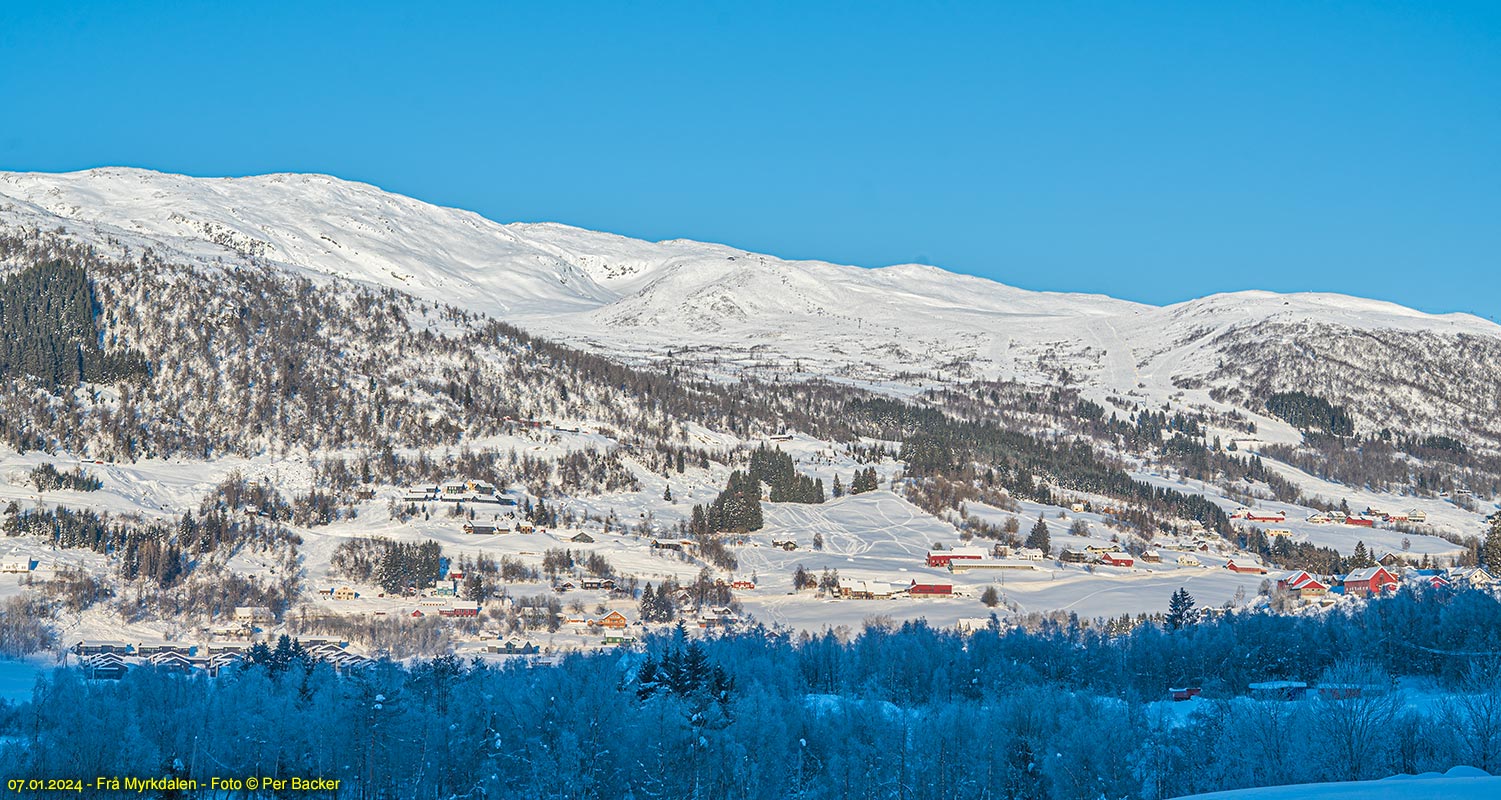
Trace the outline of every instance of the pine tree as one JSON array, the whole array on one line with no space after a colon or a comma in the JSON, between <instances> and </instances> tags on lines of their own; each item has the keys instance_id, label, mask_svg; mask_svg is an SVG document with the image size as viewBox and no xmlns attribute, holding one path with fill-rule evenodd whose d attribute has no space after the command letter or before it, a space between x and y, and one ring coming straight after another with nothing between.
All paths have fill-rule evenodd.
<instances>
[{"instance_id":1,"label":"pine tree","mask_svg":"<svg viewBox=\"0 0 1501 800\"><path fill-rule=\"evenodd\" d=\"M1183 628L1192 621L1192 617L1195 601L1185 588L1180 588L1172 594L1165 622L1169 630L1178 630Z\"/></svg>"},{"instance_id":2,"label":"pine tree","mask_svg":"<svg viewBox=\"0 0 1501 800\"><path fill-rule=\"evenodd\" d=\"M1027 547L1040 550L1045 556L1051 554L1050 538L1047 524L1041 514L1030 531L1025 543Z\"/></svg>"},{"instance_id":3,"label":"pine tree","mask_svg":"<svg viewBox=\"0 0 1501 800\"><path fill-rule=\"evenodd\" d=\"M835 498L841 498L844 494L844 489L839 476L835 474L832 485L832 496Z\"/></svg>"},{"instance_id":4,"label":"pine tree","mask_svg":"<svg viewBox=\"0 0 1501 800\"><path fill-rule=\"evenodd\" d=\"M1480 556L1483 565L1490 573L1501 573L1501 514L1496 514L1491 517L1490 527L1485 537Z\"/></svg>"},{"instance_id":5,"label":"pine tree","mask_svg":"<svg viewBox=\"0 0 1501 800\"><path fill-rule=\"evenodd\" d=\"M1366 547L1362 541L1358 541L1350 560L1353 569L1359 569L1367 567L1371 565L1371 560Z\"/></svg>"},{"instance_id":6,"label":"pine tree","mask_svg":"<svg viewBox=\"0 0 1501 800\"><path fill-rule=\"evenodd\" d=\"M669 485L664 489L663 500L670 503L673 502L673 497L671 492L670 485Z\"/></svg>"}]
</instances>

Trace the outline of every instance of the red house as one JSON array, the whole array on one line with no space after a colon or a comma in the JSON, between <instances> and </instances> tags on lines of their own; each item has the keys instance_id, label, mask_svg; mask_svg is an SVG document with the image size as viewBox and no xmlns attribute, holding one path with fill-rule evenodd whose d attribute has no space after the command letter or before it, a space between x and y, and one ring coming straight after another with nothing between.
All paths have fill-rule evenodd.
<instances>
[{"instance_id":1,"label":"red house","mask_svg":"<svg viewBox=\"0 0 1501 800\"><path fill-rule=\"evenodd\" d=\"M738 590L753 590L757 587L754 582L742 580L738 580L731 583L731 588Z\"/></svg>"},{"instance_id":2,"label":"red house","mask_svg":"<svg viewBox=\"0 0 1501 800\"><path fill-rule=\"evenodd\" d=\"M1135 564L1133 557L1126 553L1122 552L1111 552L1100 555L1100 563L1105 565L1121 567L1131 567Z\"/></svg>"},{"instance_id":3,"label":"red house","mask_svg":"<svg viewBox=\"0 0 1501 800\"><path fill-rule=\"evenodd\" d=\"M438 614L442 617L477 617L479 614L479 607L477 603L456 603L452 606L447 608L440 608Z\"/></svg>"},{"instance_id":4,"label":"red house","mask_svg":"<svg viewBox=\"0 0 1501 800\"><path fill-rule=\"evenodd\" d=\"M947 551L928 551L926 558L926 564L930 567L948 567L954 559L968 559L981 560L985 558L986 554L984 550L976 548L961 548Z\"/></svg>"},{"instance_id":5,"label":"red house","mask_svg":"<svg viewBox=\"0 0 1501 800\"><path fill-rule=\"evenodd\" d=\"M1394 590L1399 583L1399 579L1382 566L1375 566L1354 571L1345 576L1342 583L1346 595L1367 597L1378 595L1384 591Z\"/></svg>"},{"instance_id":6,"label":"red house","mask_svg":"<svg viewBox=\"0 0 1501 800\"><path fill-rule=\"evenodd\" d=\"M914 580L909 588L909 594L916 595L950 595L954 592L951 584L930 583L926 584L919 583Z\"/></svg>"},{"instance_id":7,"label":"red house","mask_svg":"<svg viewBox=\"0 0 1501 800\"><path fill-rule=\"evenodd\" d=\"M1187 701L1201 694L1201 687L1194 686L1192 687L1169 688L1171 699L1175 702Z\"/></svg>"},{"instance_id":8,"label":"red house","mask_svg":"<svg viewBox=\"0 0 1501 800\"><path fill-rule=\"evenodd\" d=\"M1236 573L1249 574L1267 574L1267 568L1261 564L1249 561L1241 560L1231 560L1226 564L1226 568Z\"/></svg>"},{"instance_id":9,"label":"red house","mask_svg":"<svg viewBox=\"0 0 1501 800\"><path fill-rule=\"evenodd\" d=\"M1279 511L1274 513L1267 513L1247 512L1245 519L1252 522L1273 522L1280 523L1286 521L1286 517L1284 512Z\"/></svg>"},{"instance_id":10,"label":"red house","mask_svg":"<svg viewBox=\"0 0 1501 800\"><path fill-rule=\"evenodd\" d=\"M1369 518L1354 516L1348 516L1344 521L1345 524L1354 526L1369 527L1374 527L1374 520Z\"/></svg>"}]
</instances>

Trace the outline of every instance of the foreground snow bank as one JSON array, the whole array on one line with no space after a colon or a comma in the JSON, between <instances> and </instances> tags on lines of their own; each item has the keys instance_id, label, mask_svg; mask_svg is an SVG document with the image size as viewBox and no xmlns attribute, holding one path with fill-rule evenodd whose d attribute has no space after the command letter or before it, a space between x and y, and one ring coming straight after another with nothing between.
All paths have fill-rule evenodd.
<instances>
[{"instance_id":1,"label":"foreground snow bank","mask_svg":"<svg viewBox=\"0 0 1501 800\"><path fill-rule=\"evenodd\" d=\"M1196 795L1185 800L1491 800L1501 797L1501 777L1493 777L1484 771L1471 767L1462 766L1452 768L1446 773L1426 773L1419 775L1400 775L1376 781L1292 785L1227 791Z\"/></svg>"}]
</instances>

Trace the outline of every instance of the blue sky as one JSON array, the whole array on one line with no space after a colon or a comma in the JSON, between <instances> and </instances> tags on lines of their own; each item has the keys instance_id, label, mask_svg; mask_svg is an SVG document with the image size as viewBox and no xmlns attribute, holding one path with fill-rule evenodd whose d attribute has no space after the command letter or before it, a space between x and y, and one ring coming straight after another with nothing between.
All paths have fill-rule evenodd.
<instances>
[{"instance_id":1,"label":"blue sky","mask_svg":"<svg viewBox=\"0 0 1501 800\"><path fill-rule=\"evenodd\" d=\"M776 254L874 266L918 260L1032 289L1100 292L1158 304L1239 288L1337 291L1389 299L1431 311L1463 310L1501 319L1501 3L1194 2L782 3L452 3L428 14L419 3L0 3L0 169L53 171L122 164L205 176L316 170L507 220L552 220L648 238L694 237Z\"/></svg>"}]
</instances>

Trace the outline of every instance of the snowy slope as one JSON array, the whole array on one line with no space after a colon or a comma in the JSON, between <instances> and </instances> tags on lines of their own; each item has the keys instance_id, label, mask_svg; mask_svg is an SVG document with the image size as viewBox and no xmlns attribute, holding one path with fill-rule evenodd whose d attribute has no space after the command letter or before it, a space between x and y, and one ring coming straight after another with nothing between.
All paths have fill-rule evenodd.
<instances>
[{"instance_id":1,"label":"snowy slope","mask_svg":"<svg viewBox=\"0 0 1501 800\"><path fill-rule=\"evenodd\" d=\"M1282 386L1308 385L1350 403L1359 423L1451 432L1461 418L1484 430L1501 405L1495 392L1452 393L1453 384L1501 362L1501 326L1465 314L1429 315L1390 303L1332 294L1232 293L1159 308L1095 295L1034 292L914 264L873 269L774 258L720 245L678 240L652 243L555 224L504 224L328 176L283 174L230 179L188 177L112 167L70 174L0 173L0 227L65 228L78 237L118 251L120 244L157 249L182 259L207 263L254 259L315 275L338 275L502 318L542 334L633 360L696 362L712 369L814 374L915 386L935 379L1010 378L1031 381L1079 380L1094 395L1129 394L1153 403L1174 397L1208 406L1259 408L1259 397Z\"/></svg>"},{"instance_id":2,"label":"snowy slope","mask_svg":"<svg viewBox=\"0 0 1501 800\"><path fill-rule=\"evenodd\" d=\"M1404 775L1376 781L1292 785L1227 791L1193 796L1184 800L1490 800L1501 795L1501 777L1493 777L1480 770L1467 767L1457 767L1444 774L1430 773L1416 776Z\"/></svg>"}]
</instances>

